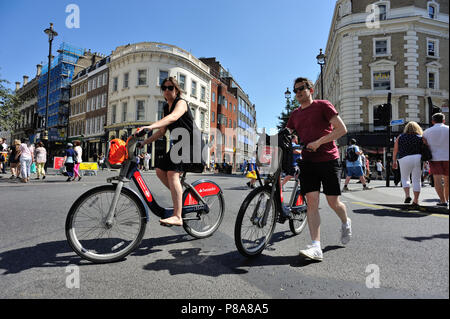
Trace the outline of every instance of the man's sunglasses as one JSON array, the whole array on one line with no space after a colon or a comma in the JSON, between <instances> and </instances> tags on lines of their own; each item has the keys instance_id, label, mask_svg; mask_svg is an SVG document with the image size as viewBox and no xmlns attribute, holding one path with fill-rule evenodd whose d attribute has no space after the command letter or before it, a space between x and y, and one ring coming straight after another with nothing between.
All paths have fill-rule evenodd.
<instances>
[{"instance_id":1,"label":"man's sunglasses","mask_svg":"<svg viewBox=\"0 0 450 319\"><path fill-rule=\"evenodd\" d=\"M308 89L308 86L304 85L303 85L301 86L300 86L296 88L293 89L294 93L295 93L305 90L303 89Z\"/></svg>"},{"instance_id":2,"label":"man's sunglasses","mask_svg":"<svg viewBox=\"0 0 450 319\"><path fill-rule=\"evenodd\" d=\"M173 91L174 90L174 86L163 86L165 85L161 86L161 90L164 91L168 89L169 91Z\"/></svg>"}]
</instances>

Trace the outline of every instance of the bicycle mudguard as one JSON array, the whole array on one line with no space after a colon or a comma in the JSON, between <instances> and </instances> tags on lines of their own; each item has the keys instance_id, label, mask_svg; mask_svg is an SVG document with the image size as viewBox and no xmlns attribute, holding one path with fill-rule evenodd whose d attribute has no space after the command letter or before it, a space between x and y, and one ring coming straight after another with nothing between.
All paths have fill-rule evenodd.
<instances>
[{"instance_id":1,"label":"bicycle mudguard","mask_svg":"<svg viewBox=\"0 0 450 319\"><path fill-rule=\"evenodd\" d=\"M222 192L221 188L214 182L209 180L198 180L191 184L195 189L202 197L205 196L217 195L217 194ZM198 204L198 200L197 200L195 195L191 191L190 193L188 188L184 193L183 200L183 206L196 205Z\"/></svg>"}]
</instances>

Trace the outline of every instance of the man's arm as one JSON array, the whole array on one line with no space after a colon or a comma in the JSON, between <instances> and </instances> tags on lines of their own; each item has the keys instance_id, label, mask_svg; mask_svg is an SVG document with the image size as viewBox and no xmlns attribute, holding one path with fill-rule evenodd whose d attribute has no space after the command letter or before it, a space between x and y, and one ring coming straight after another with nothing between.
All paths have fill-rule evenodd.
<instances>
[{"instance_id":1,"label":"man's arm","mask_svg":"<svg viewBox=\"0 0 450 319\"><path fill-rule=\"evenodd\" d=\"M306 148L316 151L321 145L338 139L347 133L347 129L344 123L341 118L337 115L332 118L331 117L330 123L331 123L333 127L333 131L330 133L322 137L315 141L308 144Z\"/></svg>"}]
</instances>

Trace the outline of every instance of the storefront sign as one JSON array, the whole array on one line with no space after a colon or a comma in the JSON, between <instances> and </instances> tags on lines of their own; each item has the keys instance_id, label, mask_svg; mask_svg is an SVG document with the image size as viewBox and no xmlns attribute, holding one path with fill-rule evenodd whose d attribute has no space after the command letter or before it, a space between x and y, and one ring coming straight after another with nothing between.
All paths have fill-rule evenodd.
<instances>
[{"instance_id":1,"label":"storefront sign","mask_svg":"<svg viewBox=\"0 0 450 319\"><path fill-rule=\"evenodd\" d=\"M84 163L80 163L79 169L82 170L98 170L98 164L95 162L82 162Z\"/></svg>"}]
</instances>

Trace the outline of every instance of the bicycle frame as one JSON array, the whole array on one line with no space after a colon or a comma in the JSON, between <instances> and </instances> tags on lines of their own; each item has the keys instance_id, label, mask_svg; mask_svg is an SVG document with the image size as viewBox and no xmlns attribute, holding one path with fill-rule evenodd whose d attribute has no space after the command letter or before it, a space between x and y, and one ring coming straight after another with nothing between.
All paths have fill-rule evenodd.
<instances>
[{"instance_id":1,"label":"bicycle frame","mask_svg":"<svg viewBox=\"0 0 450 319\"><path fill-rule=\"evenodd\" d=\"M114 214L121 191L125 183L133 181L139 191L146 206L157 216L161 218L167 218L173 215L173 208L162 208L157 202L143 178L138 168L138 165L135 159L134 154L135 145L137 141L135 137L130 137L127 142L127 145L129 157L120 168L120 172L119 176L107 179L108 184L118 180L117 187L108 214L106 221L107 228L113 225ZM185 189L189 190L188 195L183 204L182 211L182 216L191 213L199 212L209 213L209 207L202 197L199 193L200 192L207 196L216 194L221 192L220 188L214 183L210 181L200 180L195 186L185 182L186 172L184 172L180 179L182 185ZM190 218L183 217L183 220L198 220L199 218L192 217ZM201 187L195 187L201 184L206 184ZM147 220L150 219L147 212ZM106 161L109 166L111 165Z\"/></svg>"}]
</instances>

